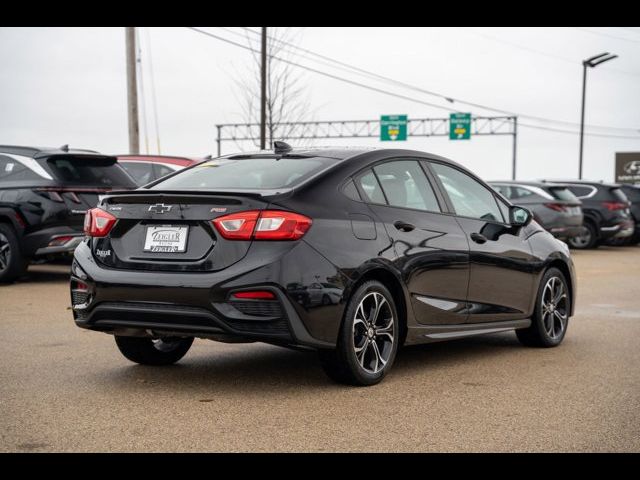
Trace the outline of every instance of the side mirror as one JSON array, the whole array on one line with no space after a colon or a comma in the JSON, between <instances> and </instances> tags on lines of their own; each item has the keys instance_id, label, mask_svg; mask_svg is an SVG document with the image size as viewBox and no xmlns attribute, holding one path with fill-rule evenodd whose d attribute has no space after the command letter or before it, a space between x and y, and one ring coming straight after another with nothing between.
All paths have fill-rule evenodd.
<instances>
[{"instance_id":1,"label":"side mirror","mask_svg":"<svg viewBox=\"0 0 640 480\"><path fill-rule=\"evenodd\" d=\"M527 209L522 207L516 206L512 206L509 211L510 217L509 221L512 226L527 226L531 221L533 217L532 213Z\"/></svg>"}]
</instances>

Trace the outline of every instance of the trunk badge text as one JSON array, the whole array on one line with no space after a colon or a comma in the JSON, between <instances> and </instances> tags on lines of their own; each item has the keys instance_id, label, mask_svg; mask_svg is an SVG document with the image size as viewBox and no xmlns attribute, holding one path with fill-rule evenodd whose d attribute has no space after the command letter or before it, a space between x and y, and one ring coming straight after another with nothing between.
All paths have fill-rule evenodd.
<instances>
[{"instance_id":1,"label":"trunk badge text","mask_svg":"<svg viewBox=\"0 0 640 480\"><path fill-rule=\"evenodd\" d=\"M172 209L172 205L166 205L162 203L158 204L152 205L148 208L148 211L155 213L161 214L167 212L168 212Z\"/></svg>"}]
</instances>

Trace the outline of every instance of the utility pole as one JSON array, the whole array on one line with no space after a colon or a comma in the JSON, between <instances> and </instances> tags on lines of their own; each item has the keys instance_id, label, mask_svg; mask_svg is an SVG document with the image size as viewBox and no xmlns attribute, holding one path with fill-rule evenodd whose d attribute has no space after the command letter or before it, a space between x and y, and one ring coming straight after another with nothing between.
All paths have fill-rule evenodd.
<instances>
[{"instance_id":1,"label":"utility pole","mask_svg":"<svg viewBox=\"0 0 640 480\"><path fill-rule=\"evenodd\" d=\"M125 27L126 61L127 87L128 120L129 154L139 154L139 131L138 108L136 70L136 50L135 27Z\"/></svg>"},{"instance_id":2,"label":"utility pole","mask_svg":"<svg viewBox=\"0 0 640 480\"><path fill-rule=\"evenodd\" d=\"M267 27L262 27L261 30L261 102L260 138L260 149L263 150L266 148L266 92L267 70Z\"/></svg>"}]
</instances>

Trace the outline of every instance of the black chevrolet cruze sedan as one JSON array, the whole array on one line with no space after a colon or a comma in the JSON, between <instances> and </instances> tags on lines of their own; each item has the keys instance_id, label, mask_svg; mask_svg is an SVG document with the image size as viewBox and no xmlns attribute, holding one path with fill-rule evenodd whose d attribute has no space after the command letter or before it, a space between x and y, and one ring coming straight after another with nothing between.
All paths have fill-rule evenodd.
<instances>
[{"instance_id":1,"label":"black chevrolet cruze sedan","mask_svg":"<svg viewBox=\"0 0 640 480\"><path fill-rule=\"evenodd\" d=\"M391 368L399 346L515 329L522 344L551 348L561 343L574 308L576 287L573 264L567 247L533 221L528 210L514 206L465 168L444 158L412 150L319 149L295 150L277 141L275 151L225 156L197 164L137 190L106 195L85 218L86 239L77 247L72 267L71 292L74 319L78 326L112 334L123 356L134 362L150 365L169 365L183 357L196 337L225 342L260 341L287 347L316 349L326 373L336 381L359 385L377 384Z\"/></svg>"}]
</instances>

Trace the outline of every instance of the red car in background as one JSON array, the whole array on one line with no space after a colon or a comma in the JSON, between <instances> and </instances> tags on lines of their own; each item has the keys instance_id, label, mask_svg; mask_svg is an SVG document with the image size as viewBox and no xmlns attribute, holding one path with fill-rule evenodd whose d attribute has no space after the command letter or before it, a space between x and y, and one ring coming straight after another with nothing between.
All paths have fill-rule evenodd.
<instances>
[{"instance_id":1,"label":"red car in background","mask_svg":"<svg viewBox=\"0 0 640 480\"><path fill-rule=\"evenodd\" d=\"M140 186L149 183L176 171L200 162L204 160L203 158L194 158L156 155L118 155L118 162L136 182Z\"/></svg>"}]
</instances>

